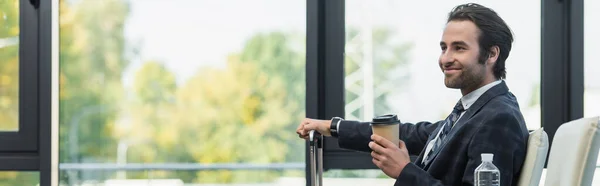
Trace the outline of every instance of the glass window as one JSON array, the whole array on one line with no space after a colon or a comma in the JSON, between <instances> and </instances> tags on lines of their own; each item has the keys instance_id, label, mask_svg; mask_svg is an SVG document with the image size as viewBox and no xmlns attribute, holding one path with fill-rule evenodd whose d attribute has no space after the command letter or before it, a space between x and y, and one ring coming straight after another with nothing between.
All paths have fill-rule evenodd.
<instances>
[{"instance_id":1,"label":"glass window","mask_svg":"<svg viewBox=\"0 0 600 186\"><path fill-rule=\"evenodd\" d=\"M17 131L19 128L19 47L19 35L20 31L19 20L19 0L4 0L0 2L0 131Z\"/></svg>"},{"instance_id":2,"label":"glass window","mask_svg":"<svg viewBox=\"0 0 600 186\"><path fill-rule=\"evenodd\" d=\"M594 59L595 55L595 52L600 51L600 36L596 33L600 33L600 24L595 20L600 17L600 13L596 11L600 6L600 2L591 0L585 0L584 3L584 73L584 117L591 117L600 116L600 64ZM600 183L600 168L597 168L594 174L593 186ZM598 158L597 167L600 167L600 158Z\"/></svg>"},{"instance_id":3,"label":"glass window","mask_svg":"<svg viewBox=\"0 0 600 186\"><path fill-rule=\"evenodd\" d=\"M455 6L466 2L460 1L440 1L426 11L413 7L423 7L430 3L417 1L411 2L387 0L380 0L367 3L359 0L348 0L346 4L346 105L346 117L350 119L369 120L372 116L390 113L397 113L402 121L411 122L424 121L437 121L445 118L461 96L458 90L446 88L443 83L443 76L438 67L439 43L446 21L448 12ZM506 21L514 33L515 41L506 64L507 74L506 82L510 89L517 97L528 127L534 129L540 127L539 87L540 81L540 37L540 1L519 2L520 6L516 7L508 3L481 0L476 2L493 9ZM512 14L515 8L524 10L529 16Z\"/></svg>"},{"instance_id":4,"label":"glass window","mask_svg":"<svg viewBox=\"0 0 600 186\"><path fill-rule=\"evenodd\" d=\"M438 121L447 117L461 96L460 90L446 88L438 64L438 59L440 52L439 43L449 11L455 6L468 2L463 0L436 1L434 7L430 1L410 1L378 0L374 1L346 0L346 40L345 55L346 119L369 121L374 115L397 114L402 122ZM494 9L507 23L513 31L515 40L509 57L506 62L507 75L506 82L510 90L516 96L529 129L536 129L540 127L540 47L540 0L524 1L513 0L508 1L479 0L475 2ZM372 176L371 172L357 177Z\"/></svg>"},{"instance_id":5,"label":"glass window","mask_svg":"<svg viewBox=\"0 0 600 186\"><path fill-rule=\"evenodd\" d=\"M17 186L15 185L24 186L38 186L39 184L39 172L29 172L21 171L23 172L17 171L0 171L0 186Z\"/></svg>"},{"instance_id":6,"label":"glass window","mask_svg":"<svg viewBox=\"0 0 600 186\"><path fill-rule=\"evenodd\" d=\"M101 0L60 0L60 142L61 184L102 183L132 183L136 180L176 180L172 183L198 184L203 183L276 183L291 178L304 181L305 143L291 132L305 116L305 58L306 2L293 0L228 0L224 1L204 0ZM138 168L129 172L117 167Z\"/></svg>"},{"instance_id":7,"label":"glass window","mask_svg":"<svg viewBox=\"0 0 600 186\"><path fill-rule=\"evenodd\" d=\"M584 117L600 116L600 65L595 58L595 52L600 51L600 36L596 33L600 33L600 24L596 21L599 16L600 18L600 13L596 11L600 6L600 2L590 0L586 0L584 6L584 82Z\"/></svg>"}]
</instances>

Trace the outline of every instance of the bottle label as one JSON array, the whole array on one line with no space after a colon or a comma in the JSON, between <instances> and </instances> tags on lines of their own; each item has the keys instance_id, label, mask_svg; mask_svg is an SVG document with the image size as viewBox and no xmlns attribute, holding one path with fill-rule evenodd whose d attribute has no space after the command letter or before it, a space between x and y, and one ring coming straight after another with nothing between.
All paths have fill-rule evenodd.
<instances>
[{"instance_id":1,"label":"bottle label","mask_svg":"<svg viewBox=\"0 0 600 186\"><path fill-rule=\"evenodd\" d=\"M496 171L479 171L481 172L477 172L475 176L476 177L475 184L477 186L500 186L500 176L498 172Z\"/></svg>"}]
</instances>

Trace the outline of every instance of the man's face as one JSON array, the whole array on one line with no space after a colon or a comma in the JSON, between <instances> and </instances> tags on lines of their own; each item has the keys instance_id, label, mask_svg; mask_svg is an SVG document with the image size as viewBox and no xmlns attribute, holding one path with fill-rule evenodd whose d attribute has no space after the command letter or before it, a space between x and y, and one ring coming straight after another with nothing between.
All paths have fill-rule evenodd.
<instances>
[{"instance_id":1,"label":"man's face","mask_svg":"<svg viewBox=\"0 0 600 186\"><path fill-rule=\"evenodd\" d=\"M486 65L478 62L480 49L478 44L479 30L473 22L469 21L452 21L447 23L446 27L444 31L440 45L442 52L439 58L439 65L445 76L444 82L447 87L460 89L467 88L474 88L480 85L486 76Z\"/></svg>"}]
</instances>

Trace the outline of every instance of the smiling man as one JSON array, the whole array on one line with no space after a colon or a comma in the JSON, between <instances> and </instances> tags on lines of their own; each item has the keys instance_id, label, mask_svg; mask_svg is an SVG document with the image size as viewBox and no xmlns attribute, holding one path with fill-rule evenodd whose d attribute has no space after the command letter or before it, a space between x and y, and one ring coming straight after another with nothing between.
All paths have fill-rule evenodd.
<instances>
[{"instance_id":1,"label":"smiling man","mask_svg":"<svg viewBox=\"0 0 600 186\"><path fill-rule=\"evenodd\" d=\"M396 144L378 135L373 135L368 122L351 121L336 117L331 120L318 120L307 118L302 121L296 131L304 139L310 130L316 130L324 135L337 137L340 147L372 153L373 163L389 176L397 180L395 186L408 185L474 185L474 171L481 163L481 153L494 153L493 163L499 168L501 177L500 182L503 186L516 185L525 156L528 132L515 96L509 90L504 80L506 76L505 63L510 53L513 37L509 27L493 10L478 4L470 3L457 6L449 14L446 26L441 37L440 46L439 67L444 75L444 83L447 88L460 89L463 96L456 104L453 110L445 120L434 122L404 123L400 125L400 143ZM416 162L410 162L409 154L418 155Z\"/></svg>"}]
</instances>

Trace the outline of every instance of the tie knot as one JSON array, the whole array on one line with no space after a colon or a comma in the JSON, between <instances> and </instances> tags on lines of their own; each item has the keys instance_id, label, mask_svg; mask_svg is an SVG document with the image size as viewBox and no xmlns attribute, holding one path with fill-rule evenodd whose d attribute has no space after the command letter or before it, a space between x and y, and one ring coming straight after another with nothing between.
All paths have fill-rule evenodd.
<instances>
[{"instance_id":1,"label":"tie knot","mask_svg":"<svg viewBox=\"0 0 600 186\"><path fill-rule=\"evenodd\" d=\"M463 106L461 101L459 100L457 104L455 106L453 110L454 112L459 113L463 112L465 110Z\"/></svg>"}]
</instances>

